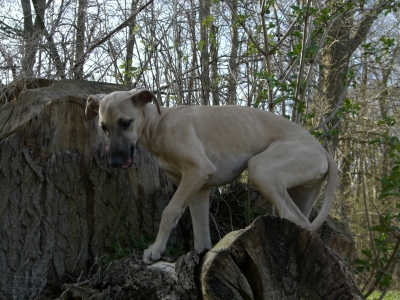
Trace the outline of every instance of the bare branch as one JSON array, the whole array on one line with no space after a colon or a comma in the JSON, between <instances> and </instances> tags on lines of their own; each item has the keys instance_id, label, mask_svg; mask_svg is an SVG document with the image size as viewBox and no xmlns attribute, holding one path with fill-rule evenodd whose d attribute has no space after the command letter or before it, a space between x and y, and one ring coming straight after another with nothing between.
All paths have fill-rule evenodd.
<instances>
[{"instance_id":1,"label":"bare branch","mask_svg":"<svg viewBox=\"0 0 400 300\"><path fill-rule=\"evenodd\" d=\"M154 2L154 0L150 0L150 1L143 5L134 13L133 12L131 16L118 26L112 30L105 36L101 39L95 43L89 46L85 53L85 55L87 55L93 51L96 48L101 45L105 42L112 36L119 31L128 26L132 20L133 19L142 11L152 3Z\"/></svg>"}]
</instances>

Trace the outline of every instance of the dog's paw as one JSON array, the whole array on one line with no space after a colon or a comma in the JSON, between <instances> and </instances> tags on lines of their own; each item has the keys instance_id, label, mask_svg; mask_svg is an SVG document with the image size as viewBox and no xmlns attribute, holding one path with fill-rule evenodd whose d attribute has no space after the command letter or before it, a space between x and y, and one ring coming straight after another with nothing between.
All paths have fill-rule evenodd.
<instances>
[{"instance_id":1,"label":"dog's paw","mask_svg":"<svg viewBox=\"0 0 400 300\"><path fill-rule=\"evenodd\" d=\"M151 264L160 259L163 251L161 251L155 247L151 246L146 250L144 251L143 258L143 262L146 264Z\"/></svg>"}]
</instances>

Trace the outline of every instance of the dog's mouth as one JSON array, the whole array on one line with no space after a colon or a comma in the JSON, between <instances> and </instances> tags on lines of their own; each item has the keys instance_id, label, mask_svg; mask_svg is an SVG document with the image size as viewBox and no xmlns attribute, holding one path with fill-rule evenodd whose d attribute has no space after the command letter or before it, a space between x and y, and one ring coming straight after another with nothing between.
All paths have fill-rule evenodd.
<instances>
[{"instance_id":1,"label":"dog's mouth","mask_svg":"<svg viewBox=\"0 0 400 300\"><path fill-rule=\"evenodd\" d=\"M134 146L131 146L129 153L129 155L127 159L124 164L123 164L119 167L123 170L125 170L131 167L133 162Z\"/></svg>"},{"instance_id":2,"label":"dog's mouth","mask_svg":"<svg viewBox=\"0 0 400 300\"><path fill-rule=\"evenodd\" d=\"M120 168L123 170L125 170L131 167L133 163L134 147L135 146L131 146L131 147L129 150L129 152L125 161L123 161L121 157L118 158L114 160L113 158L110 162L111 166L116 168ZM109 151L109 148L107 144L105 148L107 155Z\"/></svg>"},{"instance_id":3,"label":"dog's mouth","mask_svg":"<svg viewBox=\"0 0 400 300\"><path fill-rule=\"evenodd\" d=\"M120 168L123 170L125 170L129 168L130 167L131 167L133 160L132 158L128 158L128 159L123 165L122 164Z\"/></svg>"}]
</instances>

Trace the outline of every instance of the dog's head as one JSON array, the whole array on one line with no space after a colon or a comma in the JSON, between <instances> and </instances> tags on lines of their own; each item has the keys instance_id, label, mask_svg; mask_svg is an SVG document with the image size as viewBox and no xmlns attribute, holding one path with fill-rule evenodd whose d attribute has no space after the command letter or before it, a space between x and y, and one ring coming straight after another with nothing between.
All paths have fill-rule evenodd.
<instances>
[{"instance_id":1,"label":"dog's head","mask_svg":"<svg viewBox=\"0 0 400 300\"><path fill-rule=\"evenodd\" d=\"M108 140L108 144L106 150L109 162L112 167L127 169L132 165L135 146L143 130L144 122L143 107L148 103L154 100L159 114L161 114L157 99L151 91L142 88L138 88L130 91L126 91L114 92L110 94L104 94L90 95L87 100L85 114L88 121L99 115L99 123Z\"/></svg>"}]
</instances>

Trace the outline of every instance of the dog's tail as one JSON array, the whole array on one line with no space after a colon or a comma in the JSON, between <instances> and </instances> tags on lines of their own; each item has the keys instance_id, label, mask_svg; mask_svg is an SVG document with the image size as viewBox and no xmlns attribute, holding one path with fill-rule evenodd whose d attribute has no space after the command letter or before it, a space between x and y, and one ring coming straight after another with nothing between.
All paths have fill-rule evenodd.
<instances>
[{"instance_id":1,"label":"dog's tail","mask_svg":"<svg viewBox=\"0 0 400 300\"><path fill-rule=\"evenodd\" d=\"M316 218L311 222L309 230L315 232L323 223L327 218L332 205L333 204L335 192L337 188L338 176L338 170L335 162L331 156L326 152L326 156L328 163L328 179L327 183L325 187L325 194L323 203L321 208Z\"/></svg>"}]
</instances>

